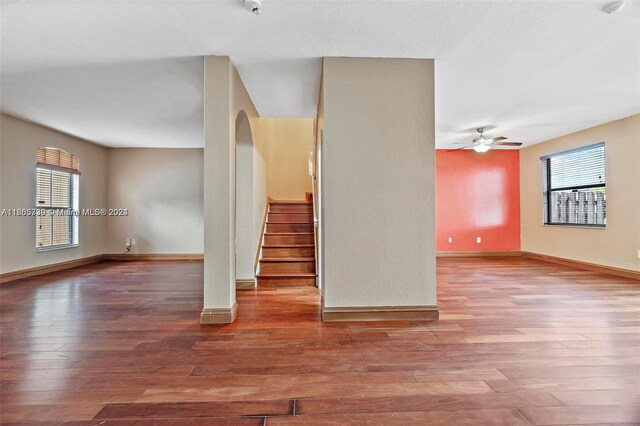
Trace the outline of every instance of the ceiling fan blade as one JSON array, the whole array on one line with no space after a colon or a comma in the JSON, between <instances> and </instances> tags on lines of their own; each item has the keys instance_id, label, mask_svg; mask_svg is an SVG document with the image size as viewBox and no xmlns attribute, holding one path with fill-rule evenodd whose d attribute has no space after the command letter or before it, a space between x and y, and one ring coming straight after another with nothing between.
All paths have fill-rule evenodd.
<instances>
[{"instance_id":1,"label":"ceiling fan blade","mask_svg":"<svg viewBox=\"0 0 640 426\"><path fill-rule=\"evenodd\" d=\"M505 137L501 136L499 137L491 138L486 141L485 143L489 144L493 144L500 141L508 139Z\"/></svg>"},{"instance_id":2,"label":"ceiling fan blade","mask_svg":"<svg viewBox=\"0 0 640 426\"><path fill-rule=\"evenodd\" d=\"M465 145L467 146L463 146L455 149L451 149L446 152L451 152L460 150L473 147L473 145Z\"/></svg>"},{"instance_id":3,"label":"ceiling fan blade","mask_svg":"<svg viewBox=\"0 0 640 426\"><path fill-rule=\"evenodd\" d=\"M502 146L520 146L524 143L520 142L497 142L493 144L495 145Z\"/></svg>"}]
</instances>

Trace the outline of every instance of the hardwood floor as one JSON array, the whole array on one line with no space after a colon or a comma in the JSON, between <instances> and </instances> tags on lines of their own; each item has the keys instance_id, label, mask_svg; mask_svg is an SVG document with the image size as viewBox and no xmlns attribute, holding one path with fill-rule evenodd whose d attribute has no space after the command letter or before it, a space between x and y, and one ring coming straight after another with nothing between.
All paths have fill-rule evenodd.
<instances>
[{"instance_id":1,"label":"hardwood floor","mask_svg":"<svg viewBox=\"0 0 640 426\"><path fill-rule=\"evenodd\" d=\"M520 258L438 259L438 296L441 318L438 322L352 323L321 323L318 291L310 286L238 291L239 314L236 323L226 326L199 326L202 303L202 263L190 261L132 262L105 262L0 285L1 351L0 355L1 421L53 424L69 421L76 425L147 424L161 425L396 424L640 424L640 282Z\"/></svg>"}]
</instances>

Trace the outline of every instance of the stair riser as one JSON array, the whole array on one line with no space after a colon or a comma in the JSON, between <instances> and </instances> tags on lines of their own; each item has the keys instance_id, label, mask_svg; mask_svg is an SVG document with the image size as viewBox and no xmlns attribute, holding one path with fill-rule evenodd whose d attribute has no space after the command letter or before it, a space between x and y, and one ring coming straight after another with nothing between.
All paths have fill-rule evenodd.
<instances>
[{"instance_id":1,"label":"stair riser","mask_svg":"<svg viewBox=\"0 0 640 426\"><path fill-rule=\"evenodd\" d=\"M298 277L292 278L282 278L258 278L257 283L258 287L282 287L305 286L316 286L316 281L315 277L302 278Z\"/></svg>"},{"instance_id":2,"label":"stair riser","mask_svg":"<svg viewBox=\"0 0 640 426\"><path fill-rule=\"evenodd\" d=\"M315 251L314 247L294 248L272 248L266 247L262 249L262 257L272 258L285 257L315 257Z\"/></svg>"},{"instance_id":3,"label":"stair riser","mask_svg":"<svg viewBox=\"0 0 640 426\"><path fill-rule=\"evenodd\" d=\"M313 224L313 214L298 214L276 213L269 213L268 218L268 223L278 223L287 222L298 223L302 223Z\"/></svg>"},{"instance_id":4,"label":"stair riser","mask_svg":"<svg viewBox=\"0 0 640 426\"><path fill-rule=\"evenodd\" d=\"M264 235L264 243L267 245L274 245L297 244L314 244L314 237L313 233L308 235Z\"/></svg>"},{"instance_id":5,"label":"stair riser","mask_svg":"<svg viewBox=\"0 0 640 426\"><path fill-rule=\"evenodd\" d=\"M315 272L315 262L266 262L260 261L260 272L269 274L274 273L287 273L310 272Z\"/></svg>"},{"instance_id":6,"label":"stair riser","mask_svg":"<svg viewBox=\"0 0 640 426\"><path fill-rule=\"evenodd\" d=\"M271 223L267 223L266 228L266 233L280 233L303 232L313 232L313 224L291 224Z\"/></svg>"},{"instance_id":7,"label":"stair riser","mask_svg":"<svg viewBox=\"0 0 640 426\"><path fill-rule=\"evenodd\" d=\"M313 209L312 205L307 205L303 204L299 205L277 205L271 204L269 210L270 213L312 213Z\"/></svg>"}]
</instances>

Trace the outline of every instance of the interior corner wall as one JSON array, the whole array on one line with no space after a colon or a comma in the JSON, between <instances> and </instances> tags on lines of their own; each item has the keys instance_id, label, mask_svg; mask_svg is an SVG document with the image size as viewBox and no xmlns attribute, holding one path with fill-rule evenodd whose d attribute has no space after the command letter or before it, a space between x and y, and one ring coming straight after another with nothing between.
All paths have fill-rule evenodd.
<instances>
[{"instance_id":1,"label":"interior corner wall","mask_svg":"<svg viewBox=\"0 0 640 426\"><path fill-rule=\"evenodd\" d=\"M132 237L136 239L136 243L132 248L131 253L154 254L158 253L181 254L203 254L203 149L199 148L188 149L154 148L109 148L108 153L108 207L116 209L127 209L127 215L109 217L107 223L108 253L122 253L126 251L125 238Z\"/></svg>"},{"instance_id":2,"label":"interior corner wall","mask_svg":"<svg viewBox=\"0 0 640 426\"><path fill-rule=\"evenodd\" d=\"M36 152L38 147L52 147L59 148L77 155L80 161L79 209L96 209L107 208L107 149L97 145L2 113L0 117L0 148L1 154L0 181L0 209L35 209L35 176ZM6 273L103 254L106 250L106 232L107 216L79 216L79 243L77 247L37 252L35 246L35 216L8 216L0 216L0 273Z\"/></svg>"},{"instance_id":3,"label":"interior corner wall","mask_svg":"<svg viewBox=\"0 0 640 426\"><path fill-rule=\"evenodd\" d=\"M314 128L314 120L301 118L269 118L261 120L268 121L271 128L268 156L269 168L268 185L269 197L275 200L304 200L306 192L312 192L312 184L308 166L309 154L313 150Z\"/></svg>"},{"instance_id":4,"label":"interior corner wall","mask_svg":"<svg viewBox=\"0 0 640 426\"><path fill-rule=\"evenodd\" d=\"M597 126L525 148L520 151L522 250L530 252L629 270L640 271L640 261L638 255L640 248L640 113L629 117ZM606 192L607 224L605 229L570 226L543 226L542 171L540 157L599 142L605 142Z\"/></svg>"},{"instance_id":5,"label":"interior corner wall","mask_svg":"<svg viewBox=\"0 0 640 426\"><path fill-rule=\"evenodd\" d=\"M431 306L436 305L435 259L435 189L434 60L362 58L324 58L323 85L324 118L322 172L324 256L324 307Z\"/></svg>"},{"instance_id":6,"label":"interior corner wall","mask_svg":"<svg viewBox=\"0 0 640 426\"><path fill-rule=\"evenodd\" d=\"M460 150L454 151L439 149L436 153L436 251L442 252L515 251L520 251L520 163L518 150L491 150L486 153L477 153L472 150ZM481 243L477 243L477 237L481 237Z\"/></svg>"}]
</instances>

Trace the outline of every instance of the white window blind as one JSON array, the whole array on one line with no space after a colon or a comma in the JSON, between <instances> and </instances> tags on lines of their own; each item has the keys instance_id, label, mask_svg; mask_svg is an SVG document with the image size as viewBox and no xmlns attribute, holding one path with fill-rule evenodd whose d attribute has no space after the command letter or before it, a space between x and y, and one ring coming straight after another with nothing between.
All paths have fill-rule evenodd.
<instances>
[{"instance_id":1,"label":"white window blind","mask_svg":"<svg viewBox=\"0 0 640 426\"><path fill-rule=\"evenodd\" d=\"M77 157L64 151L51 148L40 148L38 151L36 173L36 205L38 212L36 219L36 248L43 249L73 246L78 244L78 210L79 182L78 161Z\"/></svg>"},{"instance_id":2,"label":"white window blind","mask_svg":"<svg viewBox=\"0 0 640 426\"><path fill-rule=\"evenodd\" d=\"M550 225L581 225L602 227L606 225L606 184L605 161L605 147L604 142L547 156L541 157L543 176L543 201L544 223Z\"/></svg>"}]
</instances>

